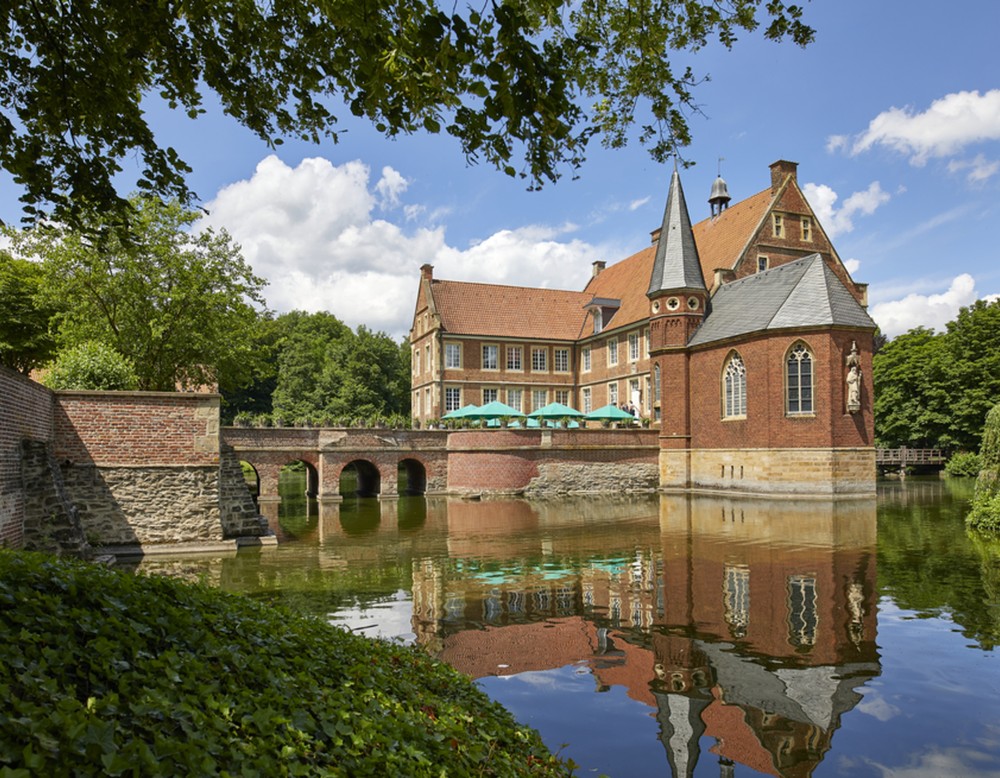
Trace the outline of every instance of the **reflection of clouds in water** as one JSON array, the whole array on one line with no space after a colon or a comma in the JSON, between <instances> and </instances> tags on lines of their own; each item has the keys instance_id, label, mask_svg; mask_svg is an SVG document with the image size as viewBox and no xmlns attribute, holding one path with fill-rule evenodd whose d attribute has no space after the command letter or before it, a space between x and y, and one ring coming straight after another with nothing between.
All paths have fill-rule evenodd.
<instances>
[{"instance_id":1,"label":"reflection of clouds in water","mask_svg":"<svg viewBox=\"0 0 1000 778\"><path fill-rule=\"evenodd\" d=\"M963 776L963 778L1000 778L1000 769L992 766L995 761L993 754L969 748L954 748L922 754L912 765L898 767L888 767L873 761L868 761L869 765L879 771L882 778L940 778L944 776Z\"/></svg>"},{"instance_id":2,"label":"reflection of clouds in water","mask_svg":"<svg viewBox=\"0 0 1000 778\"><path fill-rule=\"evenodd\" d=\"M378 637L397 641L407 645L414 645L416 637L412 630L412 618L413 614L412 601L405 591L397 591L392 599L374 602L340 609L328 619L331 624L370 638Z\"/></svg>"},{"instance_id":3,"label":"reflection of clouds in water","mask_svg":"<svg viewBox=\"0 0 1000 778\"><path fill-rule=\"evenodd\" d=\"M595 689L592 681L580 682L584 676L589 677L591 673L584 663L542 671L530 671L509 675L502 674L503 670L499 670L495 680L515 682L537 689L551 689L563 692L579 692L592 693Z\"/></svg>"},{"instance_id":4,"label":"reflection of clouds in water","mask_svg":"<svg viewBox=\"0 0 1000 778\"><path fill-rule=\"evenodd\" d=\"M888 702L877 692L867 689L863 689L864 698L856 707L857 710L873 717L883 722L888 721L901 713L900 709Z\"/></svg>"}]
</instances>

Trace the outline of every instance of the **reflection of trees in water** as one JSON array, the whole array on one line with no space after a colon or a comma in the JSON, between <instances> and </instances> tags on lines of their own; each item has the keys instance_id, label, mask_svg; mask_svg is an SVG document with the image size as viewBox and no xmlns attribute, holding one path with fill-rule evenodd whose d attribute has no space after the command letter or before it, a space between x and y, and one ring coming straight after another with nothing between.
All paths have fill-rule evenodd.
<instances>
[{"instance_id":1,"label":"reflection of trees in water","mask_svg":"<svg viewBox=\"0 0 1000 778\"><path fill-rule=\"evenodd\" d=\"M971 495L970 479L950 479L912 480L892 490L879 504L878 545L879 594L891 597L899 607L929 615L948 614L961 627L964 635L988 650L1000 643L1000 615L995 608L984 607L984 603L996 602L1000 548L989 542L977 543L966 534L964 521Z\"/></svg>"}]
</instances>

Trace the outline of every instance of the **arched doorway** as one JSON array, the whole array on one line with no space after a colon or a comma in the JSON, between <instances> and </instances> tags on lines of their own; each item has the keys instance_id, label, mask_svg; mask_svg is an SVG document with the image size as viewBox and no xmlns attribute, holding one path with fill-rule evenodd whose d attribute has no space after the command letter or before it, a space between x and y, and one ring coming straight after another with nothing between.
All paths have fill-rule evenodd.
<instances>
[{"instance_id":1,"label":"arched doorway","mask_svg":"<svg viewBox=\"0 0 1000 778\"><path fill-rule=\"evenodd\" d=\"M427 476L425 467L419 460L407 458L400 461L398 467L397 479L399 496L415 496L425 494L426 490Z\"/></svg>"},{"instance_id":2,"label":"arched doorway","mask_svg":"<svg viewBox=\"0 0 1000 778\"><path fill-rule=\"evenodd\" d=\"M255 502L260 494L260 477L255 467L250 463L241 459L240 464L244 481L246 484L251 495Z\"/></svg>"},{"instance_id":3,"label":"arched doorway","mask_svg":"<svg viewBox=\"0 0 1000 778\"><path fill-rule=\"evenodd\" d=\"M345 497L373 497L378 496L381 490L381 476L374 464L365 460L354 460L346 465L341 472L339 482L339 493Z\"/></svg>"}]
</instances>

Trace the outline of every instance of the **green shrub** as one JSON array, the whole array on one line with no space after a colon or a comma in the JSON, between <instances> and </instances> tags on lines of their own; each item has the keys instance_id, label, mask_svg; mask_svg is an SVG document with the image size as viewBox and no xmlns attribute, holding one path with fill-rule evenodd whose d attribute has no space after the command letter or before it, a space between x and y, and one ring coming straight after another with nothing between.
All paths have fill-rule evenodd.
<instances>
[{"instance_id":1,"label":"green shrub","mask_svg":"<svg viewBox=\"0 0 1000 778\"><path fill-rule=\"evenodd\" d=\"M987 413L980 454L982 468L978 475L971 510L966 519L968 528L983 532L1000 533L1000 402Z\"/></svg>"},{"instance_id":2,"label":"green shrub","mask_svg":"<svg viewBox=\"0 0 1000 778\"><path fill-rule=\"evenodd\" d=\"M533 730L517 725L502 707L492 702L464 676L418 652L396 644L363 638L274 606L164 577L123 574L106 568L31 554L0 551L0 693L5 705L0 721L0 775L127 775L346 775L467 776L567 775L567 766L549 753Z\"/></svg>"},{"instance_id":3,"label":"green shrub","mask_svg":"<svg viewBox=\"0 0 1000 778\"><path fill-rule=\"evenodd\" d=\"M981 458L977 453L961 451L954 454L949 458L945 466L946 475L958 477L977 477L981 468Z\"/></svg>"},{"instance_id":4,"label":"green shrub","mask_svg":"<svg viewBox=\"0 0 1000 778\"><path fill-rule=\"evenodd\" d=\"M59 390L132 390L138 387L138 377L131 362L114 349L97 341L89 341L61 351L51 365L43 381L49 388Z\"/></svg>"}]
</instances>

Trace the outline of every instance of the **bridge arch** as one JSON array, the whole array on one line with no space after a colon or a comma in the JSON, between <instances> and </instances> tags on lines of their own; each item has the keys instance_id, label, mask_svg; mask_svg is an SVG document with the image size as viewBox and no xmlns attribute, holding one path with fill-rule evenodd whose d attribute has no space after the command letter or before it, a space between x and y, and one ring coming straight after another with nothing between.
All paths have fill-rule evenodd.
<instances>
[{"instance_id":1,"label":"bridge arch","mask_svg":"<svg viewBox=\"0 0 1000 778\"><path fill-rule=\"evenodd\" d=\"M256 466L252 463L242 458L239 462L244 480L250 493L255 501L260 496L261 490L261 477Z\"/></svg>"},{"instance_id":2,"label":"bridge arch","mask_svg":"<svg viewBox=\"0 0 1000 778\"><path fill-rule=\"evenodd\" d=\"M347 463L341 470L339 480L339 493L346 497L374 497L379 495L381 491L381 473L376 465L369 460L361 459L354 459Z\"/></svg>"},{"instance_id":3,"label":"bridge arch","mask_svg":"<svg viewBox=\"0 0 1000 778\"><path fill-rule=\"evenodd\" d=\"M416 496L425 494L427 486L427 469L423 462L415 458L404 458L399 461L397 475L398 491L401 496Z\"/></svg>"}]
</instances>

